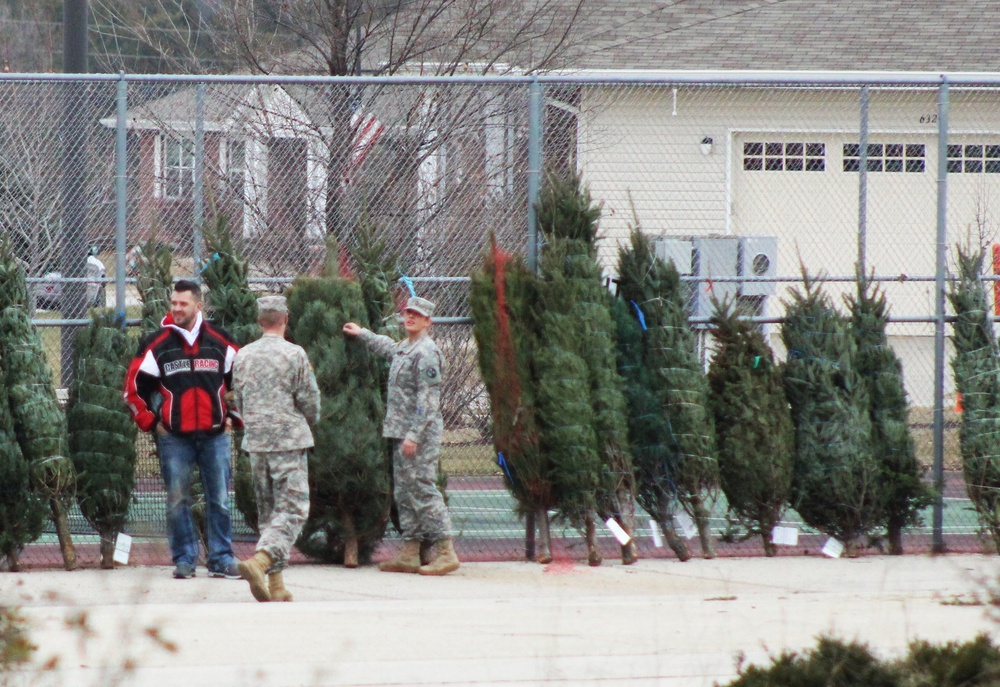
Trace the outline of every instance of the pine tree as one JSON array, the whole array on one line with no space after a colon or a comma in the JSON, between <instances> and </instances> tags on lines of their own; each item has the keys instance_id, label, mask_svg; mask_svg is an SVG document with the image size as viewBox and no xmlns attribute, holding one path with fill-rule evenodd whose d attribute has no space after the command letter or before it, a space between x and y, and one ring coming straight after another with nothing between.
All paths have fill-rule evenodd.
<instances>
[{"instance_id":1,"label":"pine tree","mask_svg":"<svg viewBox=\"0 0 1000 687\"><path fill-rule=\"evenodd\" d=\"M172 254L169 246L160 242L154 234L141 244L135 254L135 263L132 267L137 274L136 283L142 303L140 332L144 335L158 330L165 314L169 312L172 287Z\"/></svg>"},{"instance_id":2,"label":"pine tree","mask_svg":"<svg viewBox=\"0 0 1000 687\"><path fill-rule=\"evenodd\" d=\"M719 469L716 454L714 420L708 405L708 384L696 351L694 334L688 324L687 295L674 264L654 258L650 240L637 229L632 234L632 250L619 255L619 295L630 304L632 314L646 325L642 333L644 365L651 373L648 384L654 385L669 422L673 463L667 472L673 479L679 501L697 526L703 556L710 559L716 555L708 517L719 485ZM653 480L647 499L659 504L659 510L651 513L660 521L669 542L673 534L665 527L669 524L662 489L663 469L649 465L644 478Z\"/></svg>"},{"instance_id":3,"label":"pine tree","mask_svg":"<svg viewBox=\"0 0 1000 687\"><path fill-rule=\"evenodd\" d=\"M879 485L883 473L871 445L872 432L867 391L857 372L857 352L850 321L836 310L830 299L812 279L804 275L804 291L793 290L791 300L785 303L787 316L780 332L788 354L784 378L795 430L796 455L793 482L792 505L807 525L838 539L844 544L847 555L856 555L859 538L873 530L883 519Z\"/></svg>"},{"instance_id":4,"label":"pine tree","mask_svg":"<svg viewBox=\"0 0 1000 687\"><path fill-rule=\"evenodd\" d=\"M761 535L766 556L773 556L776 552L771 536L773 528L779 524L790 499L794 461L794 431L780 369L775 363L773 353L758 325L740 317L735 307L728 302L716 303L711 322L715 348L709 370L710 406L714 414L717 437L721 486L731 511L750 534Z\"/></svg>"},{"instance_id":5,"label":"pine tree","mask_svg":"<svg viewBox=\"0 0 1000 687\"><path fill-rule=\"evenodd\" d=\"M0 557L6 558L10 571L20 571L19 556L25 545L37 539L41 533L46 519L45 502L34 493L31 486L29 464L25 461L15 437L13 419L10 412L5 376L0 373ZM0 371L4 369L2 357L2 348L0 348Z\"/></svg>"},{"instance_id":6,"label":"pine tree","mask_svg":"<svg viewBox=\"0 0 1000 687\"><path fill-rule=\"evenodd\" d=\"M903 554L902 531L905 526L919 524L919 512L931 502L930 493L921 481L921 468L916 457L914 443L908 427L908 405L903 379L902 364L888 343L886 332L888 309L884 293L877 286L863 279L858 282L858 295L848 300L857 352L857 371L866 384L869 400L869 413L873 430L872 443L875 457L880 463L885 474L881 480L889 553L897 555Z\"/></svg>"},{"instance_id":7,"label":"pine tree","mask_svg":"<svg viewBox=\"0 0 1000 687\"><path fill-rule=\"evenodd\" d=\"M982 525L991 535L996 548L1000 551L1000 448L996 439L1000 432L1000 358L982 275L985 254L982 249L972 253L958 248L958 279L951 287L949 299L955 312L953 370L957 390L962 400L962 415L959 439L967 492Z\"/></svg>"},{"instance_id":8,"label":"pine tree","mask_svg":"<svg viewBox=\"0 0 1000 687\"><path fill-rule=\"evenodd\" d=\"M315 447L309 456L310 513L297 546L307 555L329 562L342 562L349 567L368 562L385 529L391 504L390 464L381 431L384 408L379 388L372 383L379 373L373 356L362 342L344 337L342 326L350 320L366 327L368 319L358 282L337 276L326 276L318 279L298 278L287 295L290 319L289 337L308 352L322 396L321 420L314 430ZM335 260L335 252L327 260Z\"/></svg>"},{"instance_id":9,"label":"pine tree","mask_svg":"<svg viewBox=\"0 0 1000 687\"><path fill-rule=\"evenodd\" d=\"M100 536L101 568L114 568L113 557L117 535L124 530L135 482L137 429L120 398L127 367L132 351L120 318L106 311L94 315L91 324L78 335L74 363L74 375L67 408L70 454L77 472L77 499L82 515Z\"/></svg>"},{"instance_id":10,"label":"pine tree","mask_svg":"<svg viewBox=\"0 0 1000 687\"><path fill-rule=\"evenodd\" d=\"M235 246L227 218L224 214L219 214L202 228L207 252L211 256L202 267L201 275L208 290L206 314L211 321L231 336L236 344L241 347L261 337L261 329L257 320L258 311L255 294L249 287L247 264ZM258 532L258 515L251 464L248 453L242 449L243 429L234 429L231 437L235 455L233 475L234 502L251 531Z\"/></svg>"},{"instance_id":11,"label":"pine tree","mask_svg":"<svg viewBox=\"0 0 1000 687\"><path fill-rule=\"evenodd\" d=\"M632 459L629 449L623 382L617 371L613 322L610 311L610 297L602 285L601 270L596 261L597 229L601 211L575 174L565 178L550 177L537 206L538 224L547 242L542 253L538 299L539 345L536 356L537 385L536 396L541 448L551 462L550 480L554 483L559 515L586 534L591 565L601 563L596 543L594 513L615 518L630 535L634 527L634 483ZM622 561L627 564L636 560L632 542L622 548Z\"/></svg>"},{"instance_id":12,"label":"pine tree","mask_svg":"<svg viewBox=\"0 0 1000 687\"><path fill-rule=\"evenodd\" d=\"M504 475L506 484L515 498L519 515L527 520L530 529L527 548L528 556L542 563L552 562L547 512L555 506L554 487L548 475L547 461L540 451L535 405L535 385L533 358L538 345L533 310L537 297L537 279L518 258L502 251L491 235L491 245L484 257L483 269L472 276L470 300L480 372L490 398L492 436L498 463ZM541 549L536 555L533 549L534 522L541 527Z\"/></svg>"}]
</instances>

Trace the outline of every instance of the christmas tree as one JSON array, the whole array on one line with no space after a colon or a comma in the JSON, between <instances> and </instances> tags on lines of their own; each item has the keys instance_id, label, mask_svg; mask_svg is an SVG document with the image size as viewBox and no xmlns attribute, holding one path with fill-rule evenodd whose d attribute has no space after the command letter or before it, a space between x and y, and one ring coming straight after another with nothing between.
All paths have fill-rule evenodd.
<instances>
[{"instance_id":1,"label":"christmas tree","mask_svg":"<svg viewBox=\"0 0 1000 687\"><path fill-rule=\"evenodd\" d=\"M289 338L306 349L312 364L322 396L321 420L314 430L315 447L309 456L310 514L297 545L306 555L330 562L341 562L349 568L368 562L385 529L392 498L388 455L381 432L384 409L380 388L372 382L378 379L379 372L373 357L362 342L348 339L342 333L342 326L350 320L367 327L368 317L358 282L336 275L336 252L328 252L327 277L297 279L288 294L290 321Z\"/></svg>"},{"instance_id":2,"label":"christmas tree","mask_svg":"<svg viewBox=\"0 0 1000 687\"><path fill-rule=\"evenodd\" d=\"M869 411L873 432L872 440L875 457L880 461L884 474L881 481L889 552L896 555L903 554L902 531L905 526L919 524L919 511L931 503L930 493L921 480L921 469L916 457L914 443L908 428L908 408L901 362L888 344L886 332L888 309L884 293L869 281L863 279L858 281L858 295L848 301L857 351L857 369L868 390Z\"/></svg>"},{"instance_id":3,"label":"christmas tree","mask_svg":"<svg viewBox=\"0 0 1000 687\"><path fill-rule=\"evenodd\" d=\"M208 257L201 269L201 274L208 291L206 315L213 323L228 333L236 344L241 347L259 338L262 331L258 323L256 296L249 286L247 264L235 247L226 215L219 214L203 228L203 234ZM243 429L233 429L232 442L236 457L233 474L234 501L244 520L254 532L258 532L258 514L249 455L242 449Z\"/></svg>"},{"instance_id":4,"label":"christmas tree","mask_svg":"<svg viewBox=\"0 0 1000 687\"><path fill-rule=\"evenodd\" d=\"M793 482L792 505L808 525L841 541L848 556L856 555L860 537L869 533L882 521L882 503L880 485L882 471L871 445L872 430L867 391L857 371L857 349L850 320L839 313L815 281L804 275L804 291L793 289L791 299L786 305L786 319L781 328L781 334L788 356L784 375L786 395L790 404L795 432L796 455Z\"/></svg>"},{"instance_id":5,"label":"christmas tree","mask_svg":"<svg viewBox=\"0 0 1000 687\"><path fill-rule=\"evenodd\" d=\"M1000 431L1000 360L985 288L982 280L984 251L967 252L959 247L957 256L958 278L952 285L948 298L955 310L953 371L957 390L962 400L962 415L959 439L967 492L982 525L990 534L996 548L1000 551L1000 447L996 441Z\"/></svg>"},{"instance_id":6,"label":"christmas tree","mask_svg":"<svg viewBox=\"0 0 1000 687\"><path fill-rule=\"evenodd\" d=\"M135 444L137 429L120 398L131 350L121 319L106 312L94 315L92 322L77 338L74 362L74 375L67 408L70 454L77 471L77 499L81 512L100 537L101 568L114 568L113 556L117 536L124 528L135 482L136 448Z\"/></svg>"},{"instance_id":7,"label":"christmas tree","mask_svg":"<svg viewBox=\"0 0 1000 687\"><path fill-rule=\"evenodd\" d=\"M25 545L37 539L41 533L46 519L45 502L35 494L31 487L29 465L24 459L15 437L13 419L10 412L5 376L0 373L0 556L6 559L8 568L15 572L20 571L19 556ZM2 351L0 351L0 372L5 368L2 359Z\"/></svg>"},{"instance_id":8,"label":"christmas tree","mask_svg":"<svg viewBox=\"0 0 1000 687\"><path fill-rule=\"evenodd\" d=\"M720 483L715 442L714 420L708 405L708 384L697 355L694 334L688 324L687 294L674 265L654 258L650 240L637 229L632 234L632 251L621 253L619 263L619 295L629 303L633 316L642 324L643 358L646 369L651 372L647 383L655 388L670 428L670 435L663 438L672 449L672 464L667 472L673 480L679 502L690 515L698 530L703 557L715 557L715 548L708 517ZM660 504L658 510L652 513L662 525L669 541L672 535L666 528L667 521L662 483L664 469L648 465L640 479L653 480L646 488L653 490L646 498Z\"/></svg>"},{"instance_id":9,"label":"christmas tree","mask_svg":"<svg viewBox=\"0 0 1000 687\"><path fill-rule=\"evenodd\" d=\"M761 535L767 557L776 553L771 530L780 523L790 497L794 462L794 429L784 390L781 372L758 325L739 316L737 309L730 303L716 303L711 322L715 347L708 374L711 407L714 415L717 435L721 487L727 499L730 511L750 535Z\"/></svg>"},{"instance_id":10,"label":"christmas tree","mask_svg":"<svg viewBox=\"0 0 1000 687\"><path fill-rule=\"evenodd\" d=\"M586 534L590 565L598 565L601 559L596 543L594 512L605 518L614 518L630 536L633 529L634 493L632 458L629 449L623 382L617 371L613 322L610 311L610 297L602 285L601 270L596 261L596 244L600 207L594 203L576 175L565 178L550 177L537 206L538 224L547 242L542 253L538 294L538 318L539 346L536 353L536 401L541 450L548 458L560 516ZM636 559L632 541L622 547L622 561L629 564Z\"/></svg>"},{"instance_id":11,"label":"christmas tree","mask_svg":"<svg viewBox=\"0 0 1000 687\"><path fill-rule=\"evenodd\" d=\"M143 335L159 330L163 317L170 311L170 300L172 289L172 253L168 245L160 242L154 234L141 244L135 253L134 262L130 267L136 274L136 285L142 302L140 331Z\"/></svg>"},{"instance_id":12,"label":"christmas tree","mask_svg":"<svg viewBox=\"0 0 1000 687\"><path fill-rule=\"evenodd\" d=\"M472 276L470 300L480 372L490 398L492 436L498 462L508 488L516 499L518 514L527 521L528 530L527 556L545 564L552 561L547 512L555 506L553 485L548 476L547 461L540 451L535 406L535 384L533 360L538 343L536 339L533 307L537 300L537 280L520 259L501 250L491 235L491 245L484 257L483 269ZM534 551L534 523L542 528L539 552Z\"/></svg>"}]
</instances>

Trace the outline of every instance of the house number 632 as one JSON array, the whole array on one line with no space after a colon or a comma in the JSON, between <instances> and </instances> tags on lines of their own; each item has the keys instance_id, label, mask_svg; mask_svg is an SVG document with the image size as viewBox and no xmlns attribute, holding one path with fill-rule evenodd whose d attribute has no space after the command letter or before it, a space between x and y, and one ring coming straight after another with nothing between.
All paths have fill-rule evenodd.
<instances>
[{"instance_id":1,"label":"house number 632","mask_svg":"<svg viewBox=\"0 0 1000 687\"><path fill-rule=\"evenodd\" d=\"M919 117L919 123L924 124L933 124L938 122L938 114L926 114Z\"/></svg>"}]
</instances>

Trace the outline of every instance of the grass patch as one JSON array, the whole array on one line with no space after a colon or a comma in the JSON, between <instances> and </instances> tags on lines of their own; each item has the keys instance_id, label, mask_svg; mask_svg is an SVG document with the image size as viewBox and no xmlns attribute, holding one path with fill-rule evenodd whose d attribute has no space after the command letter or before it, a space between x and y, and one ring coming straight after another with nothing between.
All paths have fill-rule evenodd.
<instances>
[{"instance_id":1,"label":"grass patch","mask_svg":"<svg viewBox=\"0 0 1000 687\"><path fill-rule=\"evenodd\" d=\"M446 444L441 447L441 462L442 468L446 474L458 476L489 476L501 474L496 462L492 446L488 444L476 443L478 444Z\"/></svg>"},{"instance_id":2,"label":"grass patch","mask_svg":"<svg viewBox=\"0 0 1000 687\"><path fill-rule=\"evenodd\" d=\"M933 445L933 408L925 407L911 407L909 415L909 428L914 441L917 458L921 465L930 470L933 465L934 458ZM959 431L961 416L955 409L953 405L946 405L943 416L944 424L944 469L949 470L962 470L962 463L959 444Z\"/></svg>"}]
</instances>

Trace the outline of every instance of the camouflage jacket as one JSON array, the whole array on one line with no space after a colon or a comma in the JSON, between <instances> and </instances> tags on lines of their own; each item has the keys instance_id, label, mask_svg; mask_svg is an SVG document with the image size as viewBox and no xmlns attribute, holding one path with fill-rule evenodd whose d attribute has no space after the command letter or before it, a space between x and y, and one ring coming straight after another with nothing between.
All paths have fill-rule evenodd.
<instances>
[{"instance_id":1,"label":"camouflage jacket","mask_svg":"<svg viewBox=\"0 0 1000 687\"><path fill-rule=\"evenodd\" d=\"M377 354L391 358L383 436L388 438L409 439L419 444L434 431L440 434L443 423L440 407L440 392L443 373L443 361L441 353L434 341L426 333L413 343L408 340L396 342L390 338L364 329L359 336L365 344Z\"/></svg>"},{"instance_id":2,"label":"camouflage jacket","mask_svg":"<svg viewBox=\"0 0 1000 687\"><path fill-rule=\"evenodd\" d=\"M320 394L314 374L304 349L273 334L265 333L262 338L240 349L233 363L233 387L235 404L243 416L245 431L242 448L249 452L284 451L311 448L314 444L310 426L318 423L320 412Z\"/></svg>"}]
</instances>

